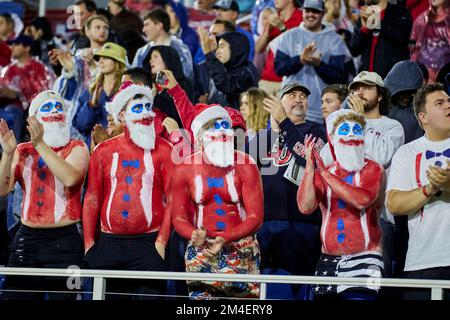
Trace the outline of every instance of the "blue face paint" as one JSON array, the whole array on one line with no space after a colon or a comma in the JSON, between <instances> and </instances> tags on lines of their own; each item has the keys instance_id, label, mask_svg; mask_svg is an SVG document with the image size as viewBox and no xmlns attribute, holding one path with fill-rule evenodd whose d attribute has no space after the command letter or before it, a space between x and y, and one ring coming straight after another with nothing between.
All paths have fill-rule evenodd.
<instances>
[{"instance_id":1,"label":"blue face paint","mask_svg":"<svg viewBox=\"0 0 450 320\"><path fill-rule=\"evenodd\" d=\"M142 103L138 104L137 104L133 106L132 105L131 111L134 113L138 114L142 113L144 107Z\"/></svg>"},{"instance_id":2,"label":"blue face paint","mask_svg":"<svg viewBox=\"0 0 450 320\"><path fill-rule=\"evenodd\" d=\"M363 135L363 130L360 124L356 123L353 127L352 132L353 130L354 135L361 136Z\"/></svg>"},{"instance_id":3,"label":"blue face paint","mask_svg":"<svg viewBox=\"0 0 450 320\"><path fill-rule=\"evenodd\" d=\"M48 102L46 103L40 107L39 111L43 113L47 113L51 112L55 107L58 112L63 112L63 107L61 103L59 102L54 102L56 103L50 102Z\"/></svg>"},{"instance_id":4,"label":"blue face paint","mask_svg":"<svg viewBox=\"0 0 450 320\"><path fill-rule=\"evenodd\" d=\"M151 103L146 103L145 106L145 107L149 112L151 109Z\"/></svg>"},{"instance_id":5,"label":"blue face paint","mask_svg":"<svg viewBox=\"0 0 450 320\"><path fill-rule=\"evenodd\" d=\"M231 125L229 121L225 120L219 120L214 122L214 130L229 129L231 128Z\"/></svg>"},{"instance_id":6,"label":"blue face paint","mask_svg":"<svg viewBox=\"0 0 450 320\"><path fill-rule=\"evenodd\" d=\"M343 123L343 124L339 126L338 131L338 135L348 135L348 134L350 131L350 125L347 123Z\"/></svg>"}]
</instances>

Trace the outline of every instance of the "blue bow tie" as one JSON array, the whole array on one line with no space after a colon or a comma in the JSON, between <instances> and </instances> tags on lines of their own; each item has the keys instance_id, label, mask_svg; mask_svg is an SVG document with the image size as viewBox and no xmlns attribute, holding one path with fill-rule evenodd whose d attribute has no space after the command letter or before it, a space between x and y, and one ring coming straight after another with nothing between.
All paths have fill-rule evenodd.
<instances>
[{"instance_id":1,"label":"blue bow tie","mask_svg":"<svg viewBox=\"0 0 450 320\"><path fill-rule=\"evenodd\" d=\"M448 148L448 149L442 152L435 152L427 150L426 153L426 159L430 159L436 157L441 157L439 156L443 155L448 158L450 158L450 148Z\"/></svg>"},{"instance_id":2,"label":"blue bow tie","mask_svg":"<svg viewBox=\"0 0 450 320\"><path fill-rule=\"evenodd\" d=\"M124 168L129 167L133 167L137 169L138 169L140 165L139 160L122 160L122 165Z\"/></svg>"}]
</instances>

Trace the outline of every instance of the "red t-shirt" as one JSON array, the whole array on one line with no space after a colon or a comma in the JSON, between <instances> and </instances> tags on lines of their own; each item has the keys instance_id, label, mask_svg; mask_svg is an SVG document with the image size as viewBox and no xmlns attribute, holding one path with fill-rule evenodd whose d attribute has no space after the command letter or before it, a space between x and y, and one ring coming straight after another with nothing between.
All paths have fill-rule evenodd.
<instances>
[{"instance_id":1,"label":"red t-shirt","mask_svg":"<svg viewBox=\"0 0 450 320\"><path fill-rule=\"evenodd\" d=\"M273 52L269 49L266 59L263 71L261 77L261 79L268 81L278 82L282 82L282 77L278 76L275 72L274 61L275 57ZM295 27L299 26L303 19L302 14L302 10L296 9L288 20L284 22L286 29L291 29ZM275 27L270 30L269 37L269 41L271 41L282 33L278 28Z\"/></svg>"}]
</instances>

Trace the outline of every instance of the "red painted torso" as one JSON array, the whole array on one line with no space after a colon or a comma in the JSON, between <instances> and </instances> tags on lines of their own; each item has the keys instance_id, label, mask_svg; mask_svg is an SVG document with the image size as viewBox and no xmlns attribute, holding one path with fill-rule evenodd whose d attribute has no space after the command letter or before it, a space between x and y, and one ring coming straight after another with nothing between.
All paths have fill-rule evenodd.
<instances>
[{"instance_id":1,"label":"red painted torso","mask_svg":"<svg viewBox=\"0 0 450 320\"><path fill-rule=\"evenodd\" d=\"M382 206L382 196L380 195L371 206L363 210L353 207L341 200L326 186L325 191L320 203L323 218L321 231L322 249L323 252L331 255L345 255L358 253L366 251L381 251L381 230L378 222ZM341 169L328 169L336 176L342 180L353 185L358 186L362 185L361 179L366 179L370 176L369 172L373 171L376 164L369 160L362 170L358 173L349 173ZM330 202L330 208L327 207ZM369 183L366 180L365 184ZM335 165L331 165L331 168Z\"/></svg>"},{"instance_id":2,"label":"red painted torso","mask_svg":"<svg viewBox=\"0 0 450 320\"><path fill-rule=\"evenodd\" d=\"M165 209L164 182L163 166L170 161L171 151L171 145L162 138L157 137L154 150L146 151L132 143L124 133L114 138L106 141L96 147L93 156L93 161L97 161L98 172L93 173L101 183L103 190L90 190L91 193L100 192L96 195L101 202L94 205L101 205L100 212L101 228L102 232L117 234L138 234L147 233L159 230L163 220ZM90 201L89 197L84 201Z\"/></svg>"},{"instance_id":3,"label":"red painted torso","mask_svg":"<svg viewBox=\"0 0 450 320\"><path fill-rule=\"evenodd\" d=\"M22 211L22 222L31 226L44 226L49 227L53 226L66 225L80 220L81 216L81 189L82 183L68 189L54 176L38 153L30 142L26 142L18 145L19 161L15 169L15 178L20 184L23 190ZM65 147L53 149L60 156L65 160L76 146L86 147L82 141L77 140L71 140Z\"/></svg>"}]
</instances>

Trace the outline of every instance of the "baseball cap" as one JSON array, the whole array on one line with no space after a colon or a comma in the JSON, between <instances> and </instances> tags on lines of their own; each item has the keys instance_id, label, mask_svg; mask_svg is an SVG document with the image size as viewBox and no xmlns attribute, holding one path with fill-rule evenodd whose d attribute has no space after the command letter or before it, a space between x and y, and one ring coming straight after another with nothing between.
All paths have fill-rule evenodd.
<instances>
[{"instance_id":1,"label":"baseball cap","mask_svg":"<svg viewBox=\"0 0 450 320\"><path fill-rule=\"evenodd\" d=\"M22 34L20 35L14 39L8 41L7 43L10 45L21 44L25 46L31 46L33 41L33 39L26 35Z\"/></svg>"},{"instance_id":2,"label":"baseball cap","mask_svg":"<svg viewBox=\"0 0 450 320\"><path fill-rule=\"evenodd\" d=\"M279 98L281 99L285 94L297 89L303 92L308 96L311 94L310 90L304 86L297 82L293 82L283 86L279 92Z\"/></svg>"},{"instance_id":3,"label":"baseball cap","mask_svg":"<svg viewBox=\"0 0 450 320\"><path fill-rule=\"evenodd\" d=\"M239 6L237 2L233 0L219 0L213 5L213 9L220 9L231 10L239 13L240 11Z\"/></svg>"},{"instance_id":4,"label":"baseball cap","mask_svg":"<svg viewBox=\"0 0 450 320\"><path fill-rule=\"evenodd\" d=\"M324 12L324 4L323 0L305 0L303 4L303 9L313 9Z\"/></svg>"},{"instance_id":5,"label":"baseball cap","mask_svg":"<svg viewBox=\"0 0 450 320\"><path fill-rule=\"evenodd\" d=\"M381 77L381 76L374 72L364 71L362 71L355 77L348 87L349 90L352 90L352 87L357 83L363 83L368 85L375 86L384 87L384 83Z\"/></svg>"}]
</instances>

